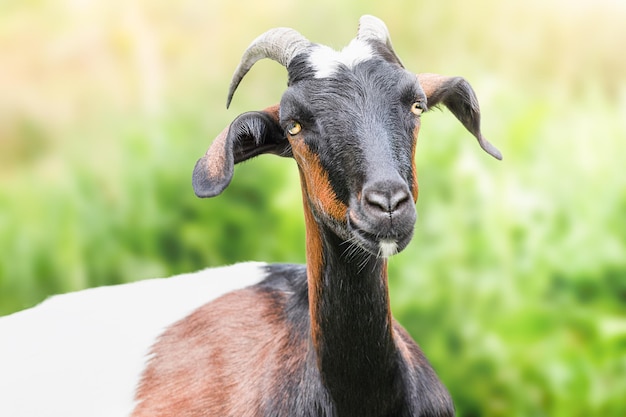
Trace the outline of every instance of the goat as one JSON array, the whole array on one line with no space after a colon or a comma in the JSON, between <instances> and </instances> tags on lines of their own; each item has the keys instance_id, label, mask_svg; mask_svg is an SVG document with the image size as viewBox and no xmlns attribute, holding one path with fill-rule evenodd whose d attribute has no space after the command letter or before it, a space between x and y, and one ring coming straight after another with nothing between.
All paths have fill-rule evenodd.
<instances>
[{"instance_id":1,"label":"goat","mask_svg":"<svg viewBox=\"0 0 626 417\"><path fill-rule=\"evenodd\" d=\"M52 298L35 307L0 319L0 416L126 416L139 417L180 416L453 416L453 401L418 346L391 315L387 282L387 259L405 248L413 236L418 188L414 158L421 113L443 103L477 139L484 151L501 160L501 153L481 136L479 106L471 86L463 78L407 72L394 50L385 24L373 16L362 16L356 38L341 52L313 43L291 28L272 29L254 40L244 54L230 85L227 108L241 79L259 59L269 58L287 67L289 84L278 105L240 115L218 135L193 170L193 189L200 198L220 195L231 181L235 164L266 153L295 159L300 174L306 232L306 265L246 263L168 278L86 290Z\"/></svg>"}]
</instances>

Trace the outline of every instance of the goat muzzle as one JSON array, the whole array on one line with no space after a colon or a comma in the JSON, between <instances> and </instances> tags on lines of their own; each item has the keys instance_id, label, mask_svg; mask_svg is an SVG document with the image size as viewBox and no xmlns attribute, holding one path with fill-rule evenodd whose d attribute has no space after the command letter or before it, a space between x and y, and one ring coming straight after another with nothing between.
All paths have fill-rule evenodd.
<instances>
[{"instance_id":1,"label":"goat muzzle","mask_svg":"<svg viewBox=\"0 0 626 417\"><path fill-rule=\"evenodd\" d=\"M405 183L397 182L365 184L359 199L353 200L348 215L348 223L354 239L363 249L377 256L388 257L404 249L411 240L417 215L409 190Z\"/></svg>"}]
</instances>

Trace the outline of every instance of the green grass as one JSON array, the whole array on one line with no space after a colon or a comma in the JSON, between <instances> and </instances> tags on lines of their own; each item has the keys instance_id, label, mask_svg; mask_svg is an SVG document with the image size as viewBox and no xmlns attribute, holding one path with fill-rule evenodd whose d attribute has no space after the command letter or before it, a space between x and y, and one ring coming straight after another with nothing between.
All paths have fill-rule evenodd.
<instances>
[{"instance_id":1,"label":"green grass","mask_svg":"<svg viewBox=\"0 0 626 417\"><path fill-rule=\"evenodd\" d=\"M287 3L274 0L264 10L232 4L141 2L135 11L122 1L60 8L49 2L8 2L0 6L0 184L0 315L32 306L51 294L172 274L246 260L304 262L304 234L298 177L293 161L270 156L238 165L232 185L219 199L199 200L193 196L190 181L193 166L215 135L239 113L276 103L286 83L284 70L272 62L259 63L242 84L229 111L223 108L230 74L245 46L267 27L291 25L313 40L341 47L353 36L359 14L373 13L387 20L396 49L409 69L467 76L477 92L483 111L483 132L505 155L501 163L484 154L463 127L445 110L424 114L417 155L420 192L415 238L409 247L390 262L393 312L420 344L453 395L459 416L626 416L626 188L623 159L626 154L626 57L622 52L624 8L611 0L590 3L500 2L397 2L395 6L378 2Z\"/></svg>"}]
</instances>

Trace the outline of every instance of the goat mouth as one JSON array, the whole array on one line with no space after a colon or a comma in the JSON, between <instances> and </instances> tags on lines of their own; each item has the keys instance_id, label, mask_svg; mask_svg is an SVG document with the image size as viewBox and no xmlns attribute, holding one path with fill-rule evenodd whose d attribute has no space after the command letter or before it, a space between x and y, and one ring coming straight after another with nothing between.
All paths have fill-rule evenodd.
<instances>
[{"instance_id":1,"label":"goat mouth","mask_svg":"<svg viewBox=\"0 0 626 417\"><path fill-rule=\"evenodd\" d=\"M387 258L400 252L407 247L413 235L412 229L409 233L378 233L365 230L365 228L348 219L348 224L351 236L351 242L370 254L379 258Z\"/></svg>"}]
</instances>

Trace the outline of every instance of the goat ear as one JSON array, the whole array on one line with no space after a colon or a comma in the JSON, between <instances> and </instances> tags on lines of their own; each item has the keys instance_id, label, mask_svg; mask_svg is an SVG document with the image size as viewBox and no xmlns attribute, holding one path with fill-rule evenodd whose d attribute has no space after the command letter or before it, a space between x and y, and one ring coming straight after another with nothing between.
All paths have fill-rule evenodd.
<instances>
[{"instance_id":1,"label":"goat ear","mask_svg":"<svg viewBox=\"0 0 626 417\"><path fill-rule=\"evenodd\" d=\"M482 149L497 159L502 160L502 155L499 150L484 138L480 130L480 111L478 101L472 88L468 82L462 77L449 77L436 74L423 73L417 75L419 82L427 97L427 103L428 107L433 107L439 104L444 104L466 128L470 132L476 137Z\"/></svg>"},{"instance_id":2,"label":"goat ear","mask_svg":"<svg viewBox=\"0 0 626 417\"><path fill-rule=\"evenodd\" d=\"M270 153L282 156L292 156L290 146L278 122L279 112L279 105L261 111L244 113L237 118L217 136L204 156L197 161L193 173L192 181L195 194L199 197L212 197L220 194L229 184L232 178L235 164L244 161L261 154Z\"/></svg>"}]
</instances>

